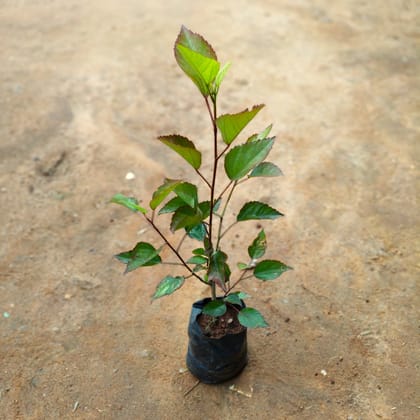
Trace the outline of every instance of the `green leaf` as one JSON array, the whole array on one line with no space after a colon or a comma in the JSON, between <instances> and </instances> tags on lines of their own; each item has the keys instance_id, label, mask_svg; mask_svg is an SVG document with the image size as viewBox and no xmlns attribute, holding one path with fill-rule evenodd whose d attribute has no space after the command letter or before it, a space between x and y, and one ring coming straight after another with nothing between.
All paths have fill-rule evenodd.
<instances>
[{"instance_id":1,"label":"green leaf","mask_svg":"<svg viewBox=\"0 0 420 420\"><path fill-rule=\"evenodd\" d=\"M238 319L241 324L242 325L248 328L268 327L268 325L261 313L257 310L253 308L248 307L241 310L238 315Z\"/></svg>"},{"instance_id":2,"label":"green leaf","mask_svg":"<svg viewBox=\"0 0 420 420\"><path fill-rule=\"evenodd\" d=\"M249 297L251 297L247 294L239 291L239 292L230 293L230 294L224 297L224 301L227 302L237 305L242 305L241 299L242 300Z\"/></svg>"},{"instance_id":3,"label":"green leaf","mask_svg":"<svg viewBox=\"0 0 420 420\"><path fill-rule=\"evenodd\" d=\"M219 210L222 200L222 198L218 198L214 204L213 209L213 213L215 213Z\"/></svg>"},{"instance_id":4,"label":"green leaf","mask_svg":"<svg viewBox=\"0 0 420 420\"><path fill-rule=\"evenodd\" d=\"M202 55L212 59L217 60L216 54L211 45L199 34L193 32L187 28L182 24L180 32L175 43L175 47L178 45L182 45Z\"/></svg>"},{"instance_id":5,"label":"green leaf","mask_svg":"<svg viewBox=\"0 0 420 420\"><path fill-rule=\"evenodd\" d=\"M204 306L203 311L204 314L214 317L219 317L225 314L225 313L227 309L226 305L223 301L219 300L213 300L215 301L211 301Z\"/></svg>"},{"instance_id":6,"label":"green leaf","mask_svg":"<svg viewBox=\"0 0 420 420\"><path fill-rule=\"evenodd\" d=\"M266 237L264 230L261 230L250 246L248 248L248 253L251 259L255 260L256 259L260 258L265 254L266 246L267 246Z\"/></svg>"},{"instance_id":7,"label":"green leaf","mask_svg":"<svg viewBox=\"0 0 420 420\"><path fill-rule=\"evenodd\" d=\"M176 210L172 217L170 228L172 232L185 227L190 226L194 226L201 222L203 218L202 212L198 209L194 209L186 205L186 206L181 207Z\"/></svg>"},{"instance_id":8,"label":"green leaf","mask_svg":"<svg viewBox=\"0 0 420 420\"><path fill-rule=\"evenodd\" d=\"M187 138L183 136L177 135L168 135L164 136L159 136L158 139L169 147L181 156L195 169L199 169L201 165L201 152L196 149L194 143Z\"/></svg>"},{"instance_id":9,"label":"green leaf","mask_svg":"<svg viewBox=\"0 0 420 420\"><path fill-rule=\"evenodd\" d=\"M197 248L195 249L191 252L195 255L205 255L205 251L204 248Z\"/></svg>"},{"instance_id":10,"label":"green leaf","mask_svg":"<svg viewBox=\"0 0 420 420\"><path fill-rule=\"evenodd\" d=\"M196 272L194 273L201 271L206 270L206 266L200 265L202 264L198 264L193 268L193 272Z\"/></svg>"},{"instance_id":11,"label":"green leaf","mask_svg":"<svg viewBox=\"0 0 420 420\"><path fill-rule=\"evenodd\" d=\"M221 67L214 81L215 91L214 93L217 94L220 88L222 82L227 72L231 65L231 63L229 62L227 63Z\"/></svg>"},{"instance_id":12,"label":"green leaf","mask_svg":"<svg viewBox=\"0 0 420 420\"><path fill-rule=\"evenodd\" d=\"M279 167L274 164L270 162L262 162L253 169L249 176L252 177L274 177L278 176L283 175L283 174Z\"/></svg>"},{"instance_id":13,"label":"green leaf","mask_svg":"<svg viewBox=\"0 0 420 420\"><path fill-rule=\"evenodd\" d=\"M243 292L237 291L239 292L234 292L224 297L224 301L227 302L237 305L242 305L241 299L242 300L251 296Z\"/></svg>"},{"instance_id":14,"label":"green leaf","mask_svg":"<svg viewBox=\"0 0 420 420\"><path fill-rule=\"evenodd\" d=\"M185 227L186 232L189 237L197 240L202 242L205 238L207 233L205 225L202 223L197 223L196 219L200 222L204 220L208 217L209 213L210 201L206 201L198 204L198 206L195 210L197 218L189 219L185 220L185 223L189 223ZM179 217L181 218L181 214Z\"/></svg>"},{"instance_id":15,"label":"green leaf","mask_svg":"<svg viewBox=\"0 0 420 420\"><path fill-rule=\"evenodd\" d=\"M249 202L244 205L237 216L237 221L255 220L268 219L275 219L281 216L285 216L283 214L264 203L253 201L254 202Z\"/></svg>"},{"instance_id":16,"label":"green leaf","mask_svg":"<svg viewBox=\"0 0 420 420\"><path fill-rule=\"evenodd\" d=\"M161 257L158 255L161 249L155 249L151 244L144 242L140 242L136 244L135 248L129 251L121 253L115 256L118 260L128 265L126 266L125 274L142 266L152 266L161 263Z\"/></svg>"},{"instance_id":17,"label":"green leaf","mask_svg":"<svg viewBox=\"0 0 420 420\"><path fill-rule=\"evenodd\" d=\"M254 142L247 143L237 146L230 150L225 157L225 161L224 163L227 176L232 180L238 180L243 177L252 169L265 159L272 148L274 140L272 139L265 139Z\"/></svg>"},{"instance_id":18,"label":"green leaf","mask_svg":"<svg viewBox=\"0 0 420 420\"><path fill-rule=\"evenodd\" d=\"M292 268L279 261L275 260L263 260L257 264L254 270L254 275L255 277L264 281L268 280L272 280L277 278L283 273L289 270L292 270Z\"/></svg>"},{"instance_id":19,"label":"green leaf","mask_svg":"<svg viewBox=\"0 0 420 420\"><path fill-rule=\"evenodd\" d=\"M201 211L203 214L203 220L207 219L209 217L210 213L210 201L207 200L199 203L198 202L198 206ZM220 206L221 199L220 199L216 201L214 206L213 209L213 214Z\"/></svg>"},{"instance_id":20,"label":"green leaf","mask_svg":"<svg viewBox=\"0 0 420 420\"><path fill-rule=\"evenodd\" d=\"M210 255L213 251L211 242L207 236L205 236L202 241L204 246L205 252L206 255ZM207 227L205 226L204 226L205 228Z\"/></svg>"},{"instance_id":21,"label":"green leaf","mask_svg":"<svg viewBox=\"0 0 420 420\"><path fill-rule=\"evenodd\" d=\"M198 200L198 196L197 187L194 185L190 183L186 182L182 182L182 183L176 186L174 190L177 195L187 204L192 208L196 208Z\"/></svg>"},{"instance_id":22,"label":"green leaf","mask_svg":"<svg viewBox=\"0 0 420 420\"><path fill-rule=\"evenodd\" d=\"M164 183L160 186L158 188L153 194L152 199L150 202L150 206L152 210L155 210L161 203L177 186L181 184L182 181L179 180L165 179Z\"/></svg>"},{"instance_id":23,"label":"green leaf","mask_svg":"<svg viewBox=\"0 0 420 420\"><path fill-rule=\"evenodd\" d=\"M190 258L186 261L189 264L206 264L208 260L204 257L202 256L196 255Z\"/></svg>"},{"instance_id":24,"label":"green leaf","mask_svg":"<svg viewBox=\"0 0 420 420\"><path fill-rule=\"evenodd\" d=\"M216 121L218 127L222 135L223 141L229 146L233 141L239 134L256 115L264 106L263 104L254 106L251 110L247 109L239 113L235 114L225 114L218 117Z\"/></svg>"},{"instance_id":25,"label":"green leaf","mask_svg":"<svg viewBox=\"0 0 420 420\"><path fill-rule=\"evenodd\" d=\"M233 294L235 293L231 294L230 294L225 297L224 296L224 301L236 305L241 305L241 301L237 294Z\"/></svg>"},{"instance_id":26,"label":"green leaf","mask_svg":"<svg viewBox=\"0 0 420 420\"><path fill-rule=\"evenodd\" d=\"M190 226L186 226L185 230L190 238L195 239L201 242L205 239L206 235L206 229L204 223L200 223L195 225Z\"/></svg>"},{"instance_id":27,"label":"green leaf","mask_svg":"<svg viewBox=\"0 0 420 420\"><path fill-rule=\"evenodd\" d=\"M267 127L260 133L256 134L254 134L248 138L246 142L250 142L267 138L267 137L271 131L272 127L272 124Z\"/></svg>"},{"instance_id":28,"label":"green leaf","mask_svg":"<svg viewBox=\"0 0 420 420\"><path fill-rule=\"evenodd\" d=\"M198 205L200 209L203 214L203 220L205 220L210 214L210 201L202 201L204 202L200 202Z\"/></svg>"},{"instance_id":29,"label":"green leaf","mask_svg":"<svg viewBox=\"0 0 420 420\"><path fill-rule=\"evenodd\" d=\"M111 198L110 202L122 205L132 211L136 212L140 212L144 214L146 214L147 210L142 207L138 205L138 201L134 198L132 197L128 197L122 194L116 194Z\"/></svg>"},{"instance_id":30,"label":"green leaf","mask_svg":"<svg viewBox=\"0 0 420 420\"><path fill-rule=\"evenodd\" d=\"M209 281L215 283L224 291L226 291L226 283L229 281L231 272L229 267L226 262L228 257L227 254L222 251L218 250L213 253L210 258L208 276Z\"/></svg>"},{"instance_id":31,"label":"green leaf","mask_svg":"<svg viewBox=\"0 0 420 420\"><path fill-rule=\"evenodd\" d=\"M237 263L237 266L239 270L245 270L249 268L250 268L248 264L242 262L238 262L240 263Z\"/></svg>"},{"instance_id":32,"label":"green leaf","mask_svg":"<svg viewBox=\"0 0 420 420\"><path fill-rule=\"evenodd\" d=\"M169 275L164 278L161 281L158 285L153 296L152 295L152 299L156 299L164 296L172 294L175 290L179 289L183 284L185 279L183 276L178 276L174 277Z\"/></svg>"},{"instance_id":33,"label":"green leaf","mask_svg":"<svg viewBox=\"0 0 420 420\"><path fill-rule=\"evenodd\" d=\"M215 59L207 57L180 44L175 46L175 56L179 66L196 85L204 97L210 95L210 87L217 75L220 68L220 64Z\"/></svg>"},{"instance_id":34,"label":"green leaf","mask_svg":"<svg viewBox=\"0 0 420 420\"><path fill-rule=\"evenodd\" d=\"M184 206L186 202L179 197L175 197L170 200L159 210L158 215L162 214L171 213L175 211L180 207Z\"/></svg>"}]
</instances>

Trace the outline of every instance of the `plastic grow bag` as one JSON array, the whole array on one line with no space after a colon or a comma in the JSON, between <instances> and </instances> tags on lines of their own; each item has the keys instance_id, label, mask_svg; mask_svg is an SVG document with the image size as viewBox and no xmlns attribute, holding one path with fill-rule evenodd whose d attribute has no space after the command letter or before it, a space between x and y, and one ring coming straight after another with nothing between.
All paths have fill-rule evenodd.
<instances>
[{"instance_id":1,"label":"plastic grow bag","mask_svg":"<svg viewBox=\"0 0 420 420\"><path fill-rule=\"evenodd\" d=\"M197 321L198 316L201 314L203 307L210 301L210 297L193 303L188 329L189 342L186 360L187 366L191 373L203 382L210 384L214 384L222 382L232 378L241 372L247 363L248 359L247 354L247 329L237 334L228 334L220 338L211 338L204 335ZM244 308L245 303L241 302Z\"/></svg>"}]
</instances>

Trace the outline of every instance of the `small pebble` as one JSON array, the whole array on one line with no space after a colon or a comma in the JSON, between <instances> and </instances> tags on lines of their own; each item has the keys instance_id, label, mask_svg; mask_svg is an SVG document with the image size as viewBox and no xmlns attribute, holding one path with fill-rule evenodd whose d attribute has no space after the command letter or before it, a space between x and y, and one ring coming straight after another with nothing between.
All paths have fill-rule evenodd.
<instances>
[{"instance_id":1,"label":"small pebble","mask_svg":"<svg viewBox=\"0 0 420 420\"><path fill-rule=\"evenodd\" d=\"M136 178L135 174L132 172L128 172L125 177L126 180L132 180Z\"/></svg>"},{"instance_id":2,"label":"small pebble","mask_svg":"<svg viewBox=\"0 0 420 420\"><path fill-rule=\"evenodd\" d=\"M146 357L150 356L150 351L146 349L145 349L141 351L140 354L141 357Z\"/></svg>"},{"instance_id":3,"label":"small pebble","mask_svg":"<svg viewBox=\"0 0 420 420\"><path fill-rule=\"evenodd\" d=\"M327 371L324 369L323 369L319 372L324 376L328 375L327 374Z\"/></svg>"},{"instance_id":4,"label":"small pebble","mask_svg":"<svg viewBox=\"0 0 420 420\"><path fill-rule=\"evenodd\" d=\"M5 318L9 318L10 317L10 313L8 312L3 312L3 317Z\"/></svg>"}]
</instances>

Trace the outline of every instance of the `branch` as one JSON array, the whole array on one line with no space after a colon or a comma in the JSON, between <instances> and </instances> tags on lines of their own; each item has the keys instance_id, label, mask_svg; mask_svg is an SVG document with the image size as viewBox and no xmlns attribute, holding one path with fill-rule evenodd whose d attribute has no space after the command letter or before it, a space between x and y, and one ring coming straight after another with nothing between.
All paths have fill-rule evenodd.
<instances>
[{"instance_id":1,"label":"branch","mask_svg":"<svg viewBox=\"0 0 420 420\"><path fill-rule=\"evenodd\" d=\"M218 232L216 249L218 249L221 240L224 235L236 222L230 226L222 233L222 229L224 217L229 203L231 199L234 190L238 182L239 181L234 181L231 189L227 198L222 212L219 217L220 217ZM222 193L223 194L232 183L232 181L231 181Z\"/></svg>"},{"instance_id":2,"label":"branch","mask_svg":"<svg viewBox=\"0 0 420 420\"><path fill-rule=\"evenodd\" d=\"M217 157L218 160L222 157L229 148L230 146L230 145L229 143Z\"/></svg>"},{"instance_id":3,"label":"branch","mask_svg":"<svg viewBox=\"0 0 420 420\"><path fill-rule=\"evenodd\" d=\"M167 239L160 230L155 224L152 219L151 219L144 214L145 218L154 229L165 242L181 262L184 267L194 276L200 281L205 284L207 285L209 284L202 279L202 278L195 273L193 271L188 265L179 253L174 247Z\"/></svg>"},{"instance_id":4,"label":"branch","mask_svg":"<svg viewBox=\"0 0 420 420\"><path fill-rule=\"evenodd\" d=\"M179 262L166 262L162 261L161 264L166 265L172 265L183 266L183 264Z\"/></svg>"},{"instance_id":5,"label":"branch","mask_svg":"<svg viewBox=\"0 0 420 420\"><path fill-rule=\"evenodd\" d=\"M211 185L208 181L198 169L195 169L196 173L200 176L209 188L211 189Z\"/></svg>"},{"instance_id":6,"label":"branch","mask_svg":"<svg viewBox=\"0 0 420 420\"><path fill-rule=\"evenodd\" d=\"M191 392L199 385L201 381L199 380L197 380L195 384L188 389L184 394L183 396L185 397Z\"/></svg>"},{"instance_id":7,"label":"branch","mask_svg":"<svg viewBox=\"0 0 420 420\"><path fill-rule=\"evenodd\" d=\"M220 235L220 239L222 239L229 230L239 222L237 221L234 222L226 228L224 232Z\"/></svg>"},{"instance_id":8,"label":"branch","mask_svg":"<svg viewBox=\"0 0 420 420\"><path fill-rule=\"evenodd\" d=\"M245 276L246 272L247 274L248 269L245 270L244 269L241 275L235 283L233 283L233 285L228 288L224 295L224 297L228 295L232 289L236 287L238 283L245 279L254 277L253 276L253 275L246 277Z\"/></svg>"},{"instance_id":9,"label":"branch","mask_svg":"<svg viewBox=\"0 0 420 420\"><path fill-rule=\"evenodd\" d=\"M210 105L208 99L208 97L205 97L205 100L206 104L210 117L212 121L212 125L214 126L216 124L215 119L216 118L213 114L211 110Z\"/></svg>"},{"instance_id":10,"label":"branch","mask_svg":"<svg viewBox=\"0 0 420 420\"><path fill-rule=\"evenodd\" d=\"M249 180L250 178L250 176L247 176L247 178L244 178L238 181L238 184L241 184Z\"/></svg>"},{"instance_id":11,"label":"branch","mask_svg":"<svg viewBox=\"0 0 420 420\"><path fill-rule=\"evenodd\" d=\"M206 104L212 121L213 129L214 156L213 169L211 187L210 205L209 228L208 238L210 243L211 249L213 249L212 233L213 231L213 218L214 200L216 181L218 162L217 134L217 127L216 123L217 111L216 99L212 97L213 108L213 112L211 111L208 99L206 96Z\"/></svg>"},{"instance_id":12,"label":"branch","mask_svg":"<svg viewBox=\"0 0 420 420\"><path fill-rule=\"evenodd\" d=\"M231 180L222 191L219 195L219 196L216 201L217 201L222 198L222 197L229 187L232 185L233 181Z\"/></svg>"},{"instance_id":13,"label":"branch","mask_svg":"<svg viewBox=\"0 0 420 420\"><path fill-rule=\"evenodd\" d=\"M187 236L187 233L185 233L181 239L176 249L177 252L179 252L182 245Z\"/></svg>"}]
</instances>

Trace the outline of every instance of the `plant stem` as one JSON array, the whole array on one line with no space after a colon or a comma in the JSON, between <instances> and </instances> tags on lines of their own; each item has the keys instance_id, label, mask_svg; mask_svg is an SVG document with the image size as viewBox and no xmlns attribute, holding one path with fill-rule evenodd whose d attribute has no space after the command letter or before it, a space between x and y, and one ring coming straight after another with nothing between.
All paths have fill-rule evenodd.
<instances>
[{"instance_id":1,"label":"plant stem","mask_svg":"<svg viewBox=\"0 0 420 420\"><path fill-rule=\"evenodd\" d=\"M230 146L230 144L228 144L218 156L217 158L220 159L229 148Z\"/></svg>"},{"instance_id":2,"label":"plant stem","mask_svg":"<svg viewBox=\"0 0 420 420\"><path fill-rule=\"evenodd\" d=\"M250 178L249 174L248 177L240 180L239 179L238 184L241 184L249 180Z\"/></svg>"},{"instance_id":3,"label":"plant stem","mask_svg":"<svg viewBox=\"0 0 420 420\"><path fill-rule=\"evenodd\" d=\"M209 231L209 241L211 245L212 250L214 249L212 240L213 226L213 216L214 200L216 180L217 173L218 159L217 134L217 124L216 126L217 110L216 99L212 97L213 108L213 112L210 108L210 106L207 96L206 98L206 102L209 113L212 121L213 129L214 156L212 177L211 188L210 206Z\"/></svg>"},{"instance_id":4,"label":"plant stem","mask_svg":"<svg viewBox=\"0 0 420 420\"><path fill-rule=\"evenodd\" d=\"M232 185L233 181L231 180L222 191L219 195L216 201L220 200L229 187Z\"/></svg>"},{"instance_id":5,"label":"plant stem","mask_svg":"<svg viewBox=\"0 0 420 420\"><path fill-rule=\"evenodd\" d=\"M176 249L179 252L182 245L187 236L187 233L185 233L181 239Z\"/></svg>"},{"instance_id":6,"label":"plant stem","mask_svg":"<svg viewBox=\"0 0 420 420\"><path fill-rule=\"evenodd\" d=\"M212 96L211 98L213 106L213 111L210 107L208 97L205 97L206 105L212 122L213 132L213 144L214 154L213 165L212 178L210 192L210 209L209 222L208 237L210 248L210 253L214 253L213 238L213 217L216 182L218 162L218 151L217 138L218 130L216 122L217 118L217 109L216 96ZM211 281L211 292L212 300L216 300L216 283L213 281Z\"/></svg>"},{"instance_id":7,"label":"plant stem","mask_svg":"<svg viewBox=\"0 0 420 420\"><path fill-rule=\"evenodd\" d=\"M208 181L198 169L195 170L197 174L201 177L208 187L211 188L211 184Z\"/></svg>"},{"instance_id":8,"label":"plant stem","mask_svg":"<svg viewBox=\"0 0 420 420\"><path fill-rule=\"evenodd\" d=\"M235 224L238 222L234 222L231 226L229 226L222 235L222 229L224 217L229 203L233 193L238 181L235 181L231 189L224 205L223 211L222 212L220 216L217 239L216 249L220 248L219 247L220 241L225 233ZM227 190L225 189L222 194ZM229 185L233 182L231 180L231 182Z\"/></svg>"},{"instance_id":9,"label":"plant stem","mask_svg":"<svg viewBox=\"0 0 420 420\"><path fill-rule=\"evenodd\" d=\"M213 115L212 113L208 99L208 97L205 97L205 100L206 104L210 117L212 121L212 124L213 126L216 125L216 114ZM217 99L212 99L213 103L214 104L216 100Z\"/></svg>"},{"instance_id":10,"label":"plant stem","mask_svg":"<svg viewBox=\"0 0 420 420\"><path fill-rule=\"evenodd\" d=\"M211 283L211 288L212 300L216 300L216 284L213 280Z\"/></svg>"},{"instance_id":11,"label":"plant stem","mask_svg":"<svg viewBox=\"0 0 420 420\"><path fill-rule=\"evenodd\" d=\"M236 287L236 286L240 281L244 280L247 270L244 270L241 275L236 282L232 284L233 285L229 287L225 293L224 296L227 296L232 289ZM250 277L252 277L251 275Z\"/></svg>"},{"instance_id":12,"label":"plant stem","mask_svg":"<svg viewBox=\"0 0 420 420\"><path fill-rule=\"evenodd\" d=\"M236 307L234 304L228 303L226 304L230 306L229 307L233 309L238 313L241 311L237 308Z\"/></svg>"},{"instance_id":13,"label":"plant stem","mask_svg":"<svg viewBox=\"0 0 420 420\"><path fill-rule=\"evenodd\" d=\"M166 262L162 261L161 264L164 265L174 265L183 266L183 264L179 262Z\"/></svg>"},{"instance_id":14,"label":"plant stem","mask_svg":"<svg viewBox=\"0 0 420 420\"><path fill-rule=\"evenodd\" d=\"M221 234L219 238L222 239L229 230L239 222L236 221L234 222L226 228L224 232L222 233Z\"/></svg>"},{"instance_id":15,"label":"plant stem","mask_svg":"<svg viewBox=\"0 0 420 420\"><path fill-rule=\"evenodd\" d=\"M188 265L179 253L174 247L167 239L160 230L155 224L152 219L151 219L145 215L144 216L149 223L164 241L169 247L181 262L184 267L195 277L203 283L207 285L209 284L206 282L199 276L195 273L193 271Z\"/></svg>"}]
</instances>

